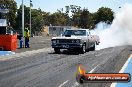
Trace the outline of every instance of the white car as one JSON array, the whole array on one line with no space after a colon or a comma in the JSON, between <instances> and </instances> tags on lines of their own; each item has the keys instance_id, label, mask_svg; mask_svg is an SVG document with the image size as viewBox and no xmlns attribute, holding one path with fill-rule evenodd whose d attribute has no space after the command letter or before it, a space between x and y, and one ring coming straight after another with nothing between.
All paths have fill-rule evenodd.
<instances>
[{"instance_id":1,"label":"white car","mask_svg":"<svg viewBox=\"0 0 132 87\"><path fill-rule=\"evenodd\" d=\"M99 45L100 41L99 42L99 37L96 35L91 35L89 30L87 29L66 29L64 33L60 36L56 37L53 37L51 41L52 41L52 48L54 48L55 53L59 53L60 51L60 49L66 49L70 50L71 49L76 50L82 53L85 53L87 49L88 50L95 50L95 45Z\"/></svg>"}]
</instances>

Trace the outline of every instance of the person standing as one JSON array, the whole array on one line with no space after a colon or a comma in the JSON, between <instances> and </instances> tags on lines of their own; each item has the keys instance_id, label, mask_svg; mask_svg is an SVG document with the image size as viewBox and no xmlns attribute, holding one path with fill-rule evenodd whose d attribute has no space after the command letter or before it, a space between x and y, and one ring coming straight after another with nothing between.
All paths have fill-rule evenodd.
<instances>
[{"instance_id":1,"label":"person standing","mask_svg":"<svg viewBox=\"0 0 132 87\"><path fill-rule=\"evenodd\" d=\"M25 48L30 48L29 45L29 43L30 33L28 28L25 28L24 34L25 40Z\"/></svg>"},{"instance_id":2,"label":"person standing","mask_svg":"<svg viewBox=\"0 0 132 87\"><path fill-rule=\"evenodd\" d=\"M18 36L19 42L19 48L22 48L23 46L23 38L21 34Z\"/></svg>"}]
</instances>

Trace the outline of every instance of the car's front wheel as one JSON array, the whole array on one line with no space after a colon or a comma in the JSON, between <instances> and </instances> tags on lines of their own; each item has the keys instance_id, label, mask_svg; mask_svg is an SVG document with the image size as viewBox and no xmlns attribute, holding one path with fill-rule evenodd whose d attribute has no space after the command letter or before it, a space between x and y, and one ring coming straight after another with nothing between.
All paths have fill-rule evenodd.
<instances>
[{"instance_id":1,"label":"car's front wheel","mask_svg":"<svg viewBox=\"0 0 132 87\"><path fill-rule=\"evenodd\" d=\"M60 49L58 48L54 48L55 53L59 53L60 51Z\"/></svg>"},{"instance_id":2,"label":"car's front wheel","mask_svg":"<svg viewBox=\"0 0 132 87\"><path fill-rule=\"evenodd\" d=\"M80 51L82 52L80 53L85 53L86 51L86 45L84 43L83 46L82 46Z\"/></svg>"}]
</instances>

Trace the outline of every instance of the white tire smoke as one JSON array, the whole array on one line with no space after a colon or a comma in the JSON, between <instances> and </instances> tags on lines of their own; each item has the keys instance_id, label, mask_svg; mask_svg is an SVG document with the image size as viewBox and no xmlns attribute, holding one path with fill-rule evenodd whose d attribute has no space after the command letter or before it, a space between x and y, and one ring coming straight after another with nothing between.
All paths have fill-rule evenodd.
<instances>
[{"instance_id":1,"label":"white tire smoke","mask_svg":"<svg viewBox=\"0 0 132 87\"><path fill-rule=\"evenodd\" d=\"M100 45L96 47L98 48L96 50L102 49L105 48L117 46L128 45L132 45L132 4L125 4L120 10L116 15L115 13L115 20L114 18L113 22L109 28L102 29L105 27L101 28L101 30L98 26L94 31L95 34L99 35L100 39ZM104 25L105 24L101 23L102 24Z\"/></svg>"}]
</instances>

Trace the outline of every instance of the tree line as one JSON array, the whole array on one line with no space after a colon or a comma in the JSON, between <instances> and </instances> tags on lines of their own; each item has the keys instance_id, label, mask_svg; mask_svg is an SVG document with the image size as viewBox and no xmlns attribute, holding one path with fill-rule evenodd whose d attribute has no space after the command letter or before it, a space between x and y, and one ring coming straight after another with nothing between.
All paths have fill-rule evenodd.
<instances>
[{"instance_id":1,"label":"tree line","mask_svg":"<svg viewBox=\"0 0 132 87\"><path fill-rule=\"evenodd\" d=\"M32 9L31 11L32 15L31 21L32 19L32 32L39 31L41 31L42 30L44 26L72 26L80 28L90 29L94 29L99 22L104 22L108 24L111 24L114 18L114 13L111 9L107 7L103 7L99 8L96 12L91 13L87 8L82 8L79 6L73 5L69 5L71 6L65 6L65 8L57 9L57 11L53 13L42 11L40 8L36 9ZM3 0L1 1L0 2L2 4L8 4L8 6L6 6L9 10L8 18L11 25L15 30L21 30L22 22L22 7L21 5L18 9L17 6L17 2L16 4L15 0ZM25 21L25 26L29 26L30 18L30 7L24 6L25 15L24 13Z\"/></svg>"}]
</instances>

